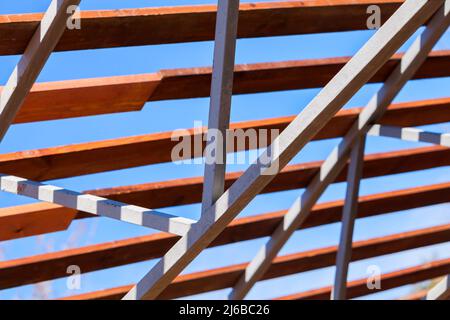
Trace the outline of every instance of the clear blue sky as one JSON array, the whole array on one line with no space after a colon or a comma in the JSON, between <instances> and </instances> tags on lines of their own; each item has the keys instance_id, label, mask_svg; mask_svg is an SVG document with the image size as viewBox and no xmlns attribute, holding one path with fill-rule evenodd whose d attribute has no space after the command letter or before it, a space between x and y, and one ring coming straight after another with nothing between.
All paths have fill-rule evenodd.
<instances>
[{"instance_id":1,"label":"clear blue sky","mask_svg":"<svg viewBox=\"0 0 450 320\"><path fill-rule=\"evenodd\" d=\"M148 133L191 127L197 119L206 123L208 111L208 98L147 103L142 112L99 116L12 126L0 147L2 153ZM38 82L155 72L161 69L211 65L213 42L194 43L53 53L39 77ZM252 63L352 55L371 37L372 31L352 32L238 40L236 63ZM0 259L8 260L41 253L148 234L150 230L102 218L74 221L67 231L0 243ZM202 165L176 165L167 163L54 181L52 183L76 190L83 190L203 175ZM64 279L52 281L39 287L27 286L1 291L0 297L5 299L41 297L44 290L52 298L137 282L155 262L150 261L82 275L82 290L69 292L66 288ZM317 89L234 96L232 108L232 121L239 121L297 114L318 93ZM355 232L355 240L369 238L442 224L450 223L450 205L443 204L358 221ZM270 298L328 285L333 278L333 267L262 282L250 293L249 298ZM449 243L358 262L351 265L349 279L365 277L367 265L378 264L384 273L434 259L450 257ZM450 175L449 167L425 171L364 180L361 189L362 195L449 181ZM250 260L266 238L206 250L187 268L186 273ZM296 233L282 250L283 254L332 245L337 242L339 225L333 224ZM407 85L397 98L396 102L449 96L450 78L414 81ZM209 3L204 1L152 0L82 0L82 10L124 8ZM258 196L239 216L255 214L288 208L301 191L297 190ZM22 0L18 1L0 1L0 14L34 12L44 12L51 0ZM324 159L339 140L334 139L309 144L291 163ZM385 138L369 138L366 153L412 148L426 144L407 143ZM366 85L345 107L363 106L380 85ZM19 58L18 56L0 57L0 85L4 84ZM194 218L198 217L199 205L165 208L167 212ZM341 183L330 187L320 201L341 199L346 186ZM28 199L1 193L1 207L33 202ZM380 293L375 297L392 298L409 292L411 288L407 287ZM448 31L435 49L450 49L450 35ZM204 298L225 298L228 289L200 296ZM426 127L439 132L450 132L449 123ZM232 165L227 171L243 170L245 166Z\"/></svg>"}]
</instances>

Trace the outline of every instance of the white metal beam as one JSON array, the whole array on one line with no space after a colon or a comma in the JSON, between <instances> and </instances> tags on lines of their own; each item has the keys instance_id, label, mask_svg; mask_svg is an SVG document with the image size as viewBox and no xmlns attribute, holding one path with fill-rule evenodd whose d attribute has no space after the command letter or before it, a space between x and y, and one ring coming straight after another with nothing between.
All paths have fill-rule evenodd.
<instances>
[{"instance_id":1,"label":"white metal beam","mask_svg":"<svg viewBox=\"0 0 450 320\"><path fill-rule=\"evenodd\" d=\"M170 283L210 242L214 240L233 219L275 176L274 167L283 168L332 117L376 72L395 52L439 7L437 3L424 0L407 0L394 14L320 92L309 104L274 141L265 153L253 164L246 171L229 189L224 192L199 222L193 225L189 232L178 241L150 271L143 279L128 292L124 299L152 299L157 297ZM271 161L267 162L268 157Z\"/></svg>"},{"instance_id":2,"label":"white metal beam","mask_svg":"<svg viewBox=\"0 0 450 320\"><path fill-rule=\"evenodd\" d=\"M376 124L372 126L368 132L368 135L375 136L380 136L387 137L396 138L407 141L417 142L421 142L430 143L447 147L450 147L450 133L438 133L421 130L421 129L405 127L400 127Z\"/></svg>"},{"instance_id":3,"label":"white metal beam","mask_svg":"<svg viewBox=\"0 0 450 320\"><path fill-rule=\"evenodd\" d=\"M0 190L6 192L29 197L39 200L56 204L69 208L97 215L111 218L130 223L151 228L170 233L180 235L184 235L196 221L171 215L157 211L148 209L111 200L88 194L83 194L63 188L32 181L19 177L7 175L0 175Z\"/></svg>"},{"instance_id":4,"label":"white metal beam","mask_svg":"<svg viewBox=\"0 0 450 320\"><path fill-rule=\"evenodd\" d=\"M427 293L426 300L450 300L450 275L447 275L436 285Z\"/></svg>"},{"instance_id":5,"label":"white metal beam","mask_svg":"<svg viewBox=\"0 0 450 320\"><path fill-rule=\"evenodd\" d=\"M331 300L344 300L346 296L348 268L351 259L353 234L355 220L357 215L359 190L364 161L364 153L366 136L364 135L356 140L351 150L349 167L347 175L347 185L346 194L342 217L342 221L339 246L336 259L336 268L334 285L331 296Z\"/></svg>"},{"instance_id":6,"label":"white metal beam","mask_svg":"<svg viewBox=\"0 0 450 320\"><path fill-rule=\"evenodd\" d=\"M403 57L398 65L388 78L382 87L363 110L340 144L331 153L321 166L320 171L313 179L303 194L294 203L288 211L268 242L260 249L255 257L247 267L243 275L237 282L229 296L230 299L243 299L252 287L265 273L273 260L286 242L309 215L311 209L326 188L337 176L347 162L351 147L357 138L367 133L370 124L377 120L383 113L400 90L413 75L424 61L435 44L446 30L450 22L449 14L450 0L446 0L445 5L440 8L422 34L412 44ZM409 2L414 6L418 3ZM392 19L398 19L394 15ZM404 5L409 4L405 1Z\"/></svg>"},{"instance_id":7,"label":"white metal beam","mask_svg":"<svg viewBox=\"0 0 450 320\"><path fill-rule=\"evenodd\" d=\"M38 28L35 32L17 65L10 76L1 93L0 100L0 141L2 140L12 122L24 101L31 88L46 62L51 53L54 49L65 29L67 21L70 17L68 8L73 5L78 5L81 0L53 0L43 17Z\"/></svg>"},{"instance_id":8,"label":"white metal beam","mask_svg":"<svg viewBox=\"0 0 450 320\"><path fill-rule=\"evenodd\" d=\"M205 158L205 164L202 206L202 214L224 193L226 162L226 131L229 127L234 71L236 40L240 0L219 0L216 22L216 27L214 55L208 127L207 140L207 150L211 148L214 150L213 159Z\"/></svg>"}]
</instances>

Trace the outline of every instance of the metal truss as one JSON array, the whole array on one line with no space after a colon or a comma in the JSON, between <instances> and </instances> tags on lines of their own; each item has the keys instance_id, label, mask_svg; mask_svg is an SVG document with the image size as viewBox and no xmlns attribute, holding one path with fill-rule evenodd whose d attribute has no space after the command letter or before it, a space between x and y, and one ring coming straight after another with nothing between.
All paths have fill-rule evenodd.
<instances>
[{"instance_id":1,"label":"metal truss","mask_svg":"<svg viewBox=\"0 0 450 320\"><path fill-rule=\"evenodd\" d=\"M279 225L269 240L258 252L256 256L248 266L244 274L235 285L230 295L230 299L242 299L267 270L270 264L295 230L303 223L309 215L312 207L326 188L342 170L348 159L351 150L351 160L348 174L346 202L344 208L340 242L337 257L337 267L335 279L335 285L332 298L337 299L344 299L348 265L350 259L354 220L357 208L356 204L362 167L364 140L371 123L378 121L386 109L401 89L414 74L426 58L433 47L447 29L450 22L449 11L448 7L442 6L435 14L425 30L413 43L407 51L398 66L391 74L380 89L372 98L339 145L331 153L323 164L318 174L313 179L302 196L298 198L288 211L283 222Z\"/></svg>"},{"instance_id":2,"label":"metal truss","mask_svg":"<svg viewBox=\"0 0 450 320\"><path fill-rule=\"evenodd\" d=\"M308 216L312 207L329 184L333 182L350 158L350 165L348 173L346 203L344 207L341 237L337 258L337 269L333 299L345 299L346 280L351 251L352 239L366 134L389 135L415 141L437 142L448 147L448 136L414 131L416 129L395 129L374 125L401 89L424 61L434 45L450 25L450 1L407 0L287 127L262 154L228 190L224 190L224 179L226 163L226 131L229 125L239 7L239 0L218 0L213 71L208 129L208 147L215 150L213 159L206 159L201 216L199 222L147 209L39 183L12 176L0 175L1 190L23 195L75 209L176 234L182 236L135 287L127 293L124 299L155 299L189 263L214 240L253 198L258 195L275 176L321 129L333 116L389 59L418 28L428 21L427 27L410 47L382 87L367 105L337 148L330 154L304 192L293 204L269 240L261 249L235 285L230 295L230 299L243 299L252 287L264 274L268 267L289 238ZM5 134L37 77L62 34L69 16L66 9L71 5L78 5L79 0L53 0L51 4L1 95L0 138Z\"/></svg>"}]
</instances>

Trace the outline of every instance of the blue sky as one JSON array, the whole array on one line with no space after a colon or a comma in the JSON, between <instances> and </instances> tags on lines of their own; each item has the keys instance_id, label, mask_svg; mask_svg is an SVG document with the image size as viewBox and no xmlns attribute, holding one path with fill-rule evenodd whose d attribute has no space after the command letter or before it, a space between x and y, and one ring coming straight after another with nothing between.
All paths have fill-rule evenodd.
<instances>
[{"instance_id":1,"label":"blue sky","mask_svg":"<svg viewBox=\"0 0 450 320\"><path fill-rule=\"evenodd\" d=\"M194 121L207 122L209 100L201 99L166 101L147 103L143 111L138 112L15 125L11 127L0 147L2 153L148 133L193 127ZM156 72L161 69L211 65L213 42L192 43L53 53L37 82ZM349 32L239 40L237 46L236 63L250 63L352 55L371 37L372 31ZM51 251L149 234L151 230L102 218L74 221L67 231L0 243L0 259L8 260ZM52 183L79 191L96 188L124 185L203 175L202 165L178 165L166 163L53 181ZM232 107L232 122L298 114L320 89L301 90L234 96ZM356 223L355 240L364 239L442 224L450 223L450 205L444 204L360 220ZM137 282L155 262L149 261L82 275L82 290L67 291L64 278L45 285L49 292L49 297L53 298ZM450 258L450 244L438 245L358 262L351 265L349 279L365 277L367 265L378 264L384 273L439 258ZM333 278L333 267L262 282L250 293L249 298L270 298L328 285ZM412 173L363 180L361 188L362 195L449 181L450 170L446 167ZM251 259L266 238L219 247L204 251L185 271L190 272L247 261ZM297 232L282 250L282 254L290 253L336 244L338 237L339 224L334 224ZM450 78L411 81L396 98L396 102L449 96ZM214 1L145 0L82 0L81 10L129 8L209 3ZM239 216L251 215L288 208L290 204L302 191L296 190L258 196ZM324 159L340 139L331 139L309 144L291 163ZM23 0L19 1L0 1L0 14L35 12L44 12L50 1ZM386 138L369 138L365 153L390 151L427 145L399 141ZM345 108L364 106L380 85L372 84L361 89ZM32 298L35 285L0 291L2 299ZM0 84L4 85L19 56L1 56L0 61ZM199 204L164 209L170 213L197 219L199 211ZM320 201L342 199L346 184L340 183L329 187ZM29 199L1 193L1 207L33 202ZM373 297L392 298L410 292L410 286L378 294ZM450 34L448 30L435 49L450 49ZM226 298L228 289L198 296L204 298ZM425 127L438 132L450 132L450 127L448 123ZM232 165L227 171L243 170L246 166Z\"/></svg>"}]
</instances>

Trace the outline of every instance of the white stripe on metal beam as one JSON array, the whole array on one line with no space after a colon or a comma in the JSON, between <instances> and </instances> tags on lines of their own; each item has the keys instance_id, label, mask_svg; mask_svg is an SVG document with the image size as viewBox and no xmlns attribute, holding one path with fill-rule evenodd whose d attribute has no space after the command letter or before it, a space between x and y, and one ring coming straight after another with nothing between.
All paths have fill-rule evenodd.
<instances>
[{"instance_id":1,"label":"white stripe on metal beam","mask_svg":"<svg viewBox=\"0 0 450 320\"><path fill-rule=\"evenodd\" d=\"M183 236L196 221L179 217L133 205L128 205L123 203L92 195L87 194L83 194L56 186L48 185L14 176L4 175L0 175L0 189L3 191L33 198L39 200L56 204L69 208L97 215L111 218L130 223L155 229Z\"/></svg>"},{"instance_id":2,"label":"white stripe on metal beam","mask_svg":"<svg viewBox=\"0 0 450 320\"><path fill-rule=\"evenodd\" d=\"M450 147L450 133L438 133L421 130L421 129L405 127L400 127L376 124L372 126L368 132L368 135L375 136L380 136L387 137L396 138L407 141L418 142L422 142L434 144L443 146Z\"/></svg>"}]
</instances>

